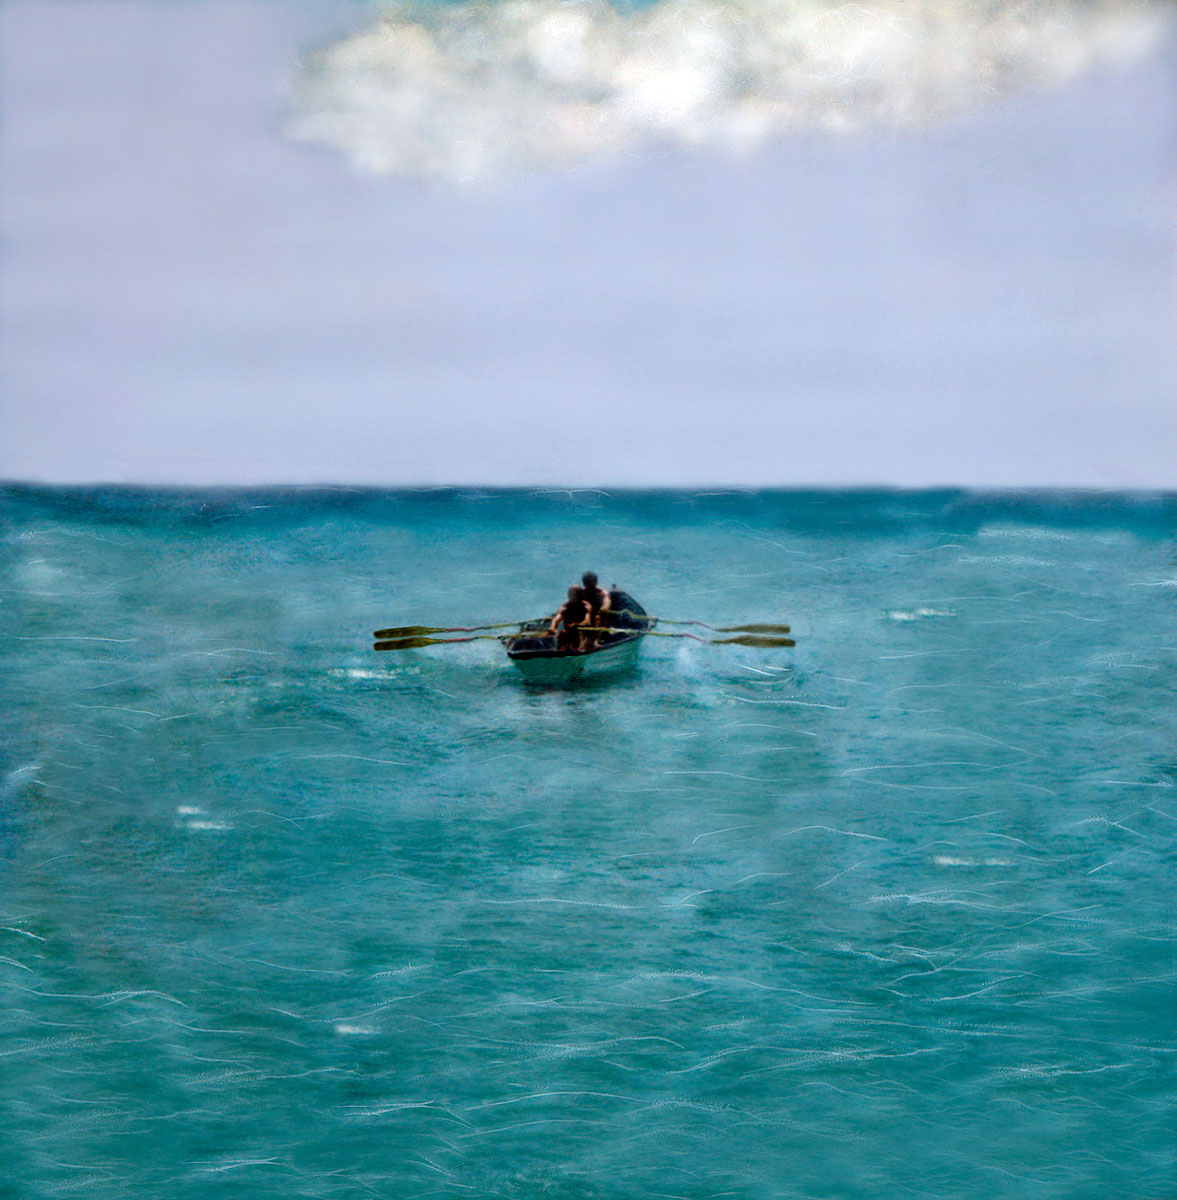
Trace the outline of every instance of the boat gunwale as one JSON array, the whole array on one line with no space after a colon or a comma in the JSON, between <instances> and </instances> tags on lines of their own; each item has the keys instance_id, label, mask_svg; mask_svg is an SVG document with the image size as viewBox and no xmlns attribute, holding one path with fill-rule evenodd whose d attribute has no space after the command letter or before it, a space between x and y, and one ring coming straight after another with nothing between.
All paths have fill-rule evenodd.
<instances>
[{"instance_id":1,"label":"boat gunwale","mask_svg":"<svg viewBox=\"0 0 1177 1200\"><path fill-rule=\"evenodd\" d=\"M623 631L620 636L612 637L608 642L583 650L535 649L514 649L508 646L507 654L514 661L524 661L537 658L566 659L585 658L635 642L645 637L647 631Z\"/></svg>"}]
</instances>

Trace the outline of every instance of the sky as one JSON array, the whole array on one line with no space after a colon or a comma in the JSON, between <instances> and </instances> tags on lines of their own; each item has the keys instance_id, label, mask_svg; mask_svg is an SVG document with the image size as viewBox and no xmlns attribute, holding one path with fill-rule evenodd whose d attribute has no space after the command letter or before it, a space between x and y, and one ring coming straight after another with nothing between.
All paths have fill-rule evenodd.
<instances>
[{"instance_id":1,"label":"sky","mask_svg":"<svg viewBox=\"0 0 1177 1200\"><path fill-rule=\"evenodd\" d=\"M438 154L481 119L478 95L457 114L416 98L434 140L409 170L398 124L376 129L386 155L372 171L344 134L306 135L310 56L372 26L371 5L257 0L0 0L0 478L51 482L467 484L517 486L1037 486L1177 488L1177 58L1173 28L1146 52L1099 62L1055 87L1041 82L917 125L871 124L836 134L819 125L773 128L736 154L658 116L656 136L614 137L606 152L573 153L471 181ZM377 90L360 123L396 106Z\"/></svg>"}]
</instances>

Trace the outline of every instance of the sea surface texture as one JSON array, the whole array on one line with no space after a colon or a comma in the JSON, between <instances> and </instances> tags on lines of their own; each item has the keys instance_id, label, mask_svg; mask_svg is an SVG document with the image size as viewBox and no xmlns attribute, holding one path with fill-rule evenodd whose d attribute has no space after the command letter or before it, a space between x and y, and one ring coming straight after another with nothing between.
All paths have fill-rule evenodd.
<instances>
[{"instance_id":1,"label":"sea surface texture","mask_svg":"<svg viewBox=\"0 0 1177 1200\"><path fill-rule=\"evenodd\" d=\"M956 1200L1166 1200L1177 1194L1174 994L1177 814L1177 497L1022 493L165 492L1 489L2 799L0 803L0 1193L22 1199L480 1197L522 1200L949 1198ZM671 620L790 622L796 649L769 650L651 637L635 672L608 684L544 690L525 685L495 640L377 655L369 633L390 624L481 624L540 616L586 567L630 590L672 633L707 631Z\"/></svg>"}]
</instances>

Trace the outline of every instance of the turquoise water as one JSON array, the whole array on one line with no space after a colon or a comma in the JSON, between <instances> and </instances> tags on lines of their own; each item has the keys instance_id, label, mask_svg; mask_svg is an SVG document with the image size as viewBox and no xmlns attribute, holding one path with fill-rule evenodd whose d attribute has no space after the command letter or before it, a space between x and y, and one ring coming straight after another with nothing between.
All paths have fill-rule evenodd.
<instances>
[{"instance_id":1,"label":"turquoise water","mask_svg":"<svg viewBox=\"0 0 1177 1200\"><path fill-rule=\"evenodd\" d=\"M945 493L716 494L58 491L10 486L2 491L3 748L0 1061L4 1193L22 1197L490 1197L529 1198L1172 1197L1174 1169L1177 497ZM481 623L540 615L589 566L665 618L791 622L798 646L778 652L653 638L636 673L606 686L529 690L493 641L376 656L367 635L381 624Z\"/></svg>"}]
</instances>

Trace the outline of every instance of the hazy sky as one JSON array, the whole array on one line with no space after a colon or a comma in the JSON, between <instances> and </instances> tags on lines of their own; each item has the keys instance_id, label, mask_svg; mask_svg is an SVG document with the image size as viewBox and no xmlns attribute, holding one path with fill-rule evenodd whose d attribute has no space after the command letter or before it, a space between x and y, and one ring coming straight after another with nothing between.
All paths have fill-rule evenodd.
<instances>
[{"instance_id":1,"label":"hazy sky","mask_svg":"<svg viewBox=\"0 0 1177 1200\"><path fill-rule=\"evenodd\" d=\"M335 151L287 139L286 97L300 54L368 20L361 4L1 0L0 227L3 259L0 478L59 481L443 483L641 485L862 483L1177 487L1177 71L1172 43L1132 63L1100 66L1061 88L1013 98L920 132L881 131L840 138L800 133L738 158L666 147L474 191L361 174Z\"/></svg>"}]
</instances>

